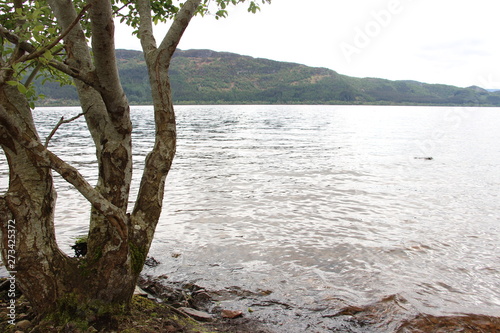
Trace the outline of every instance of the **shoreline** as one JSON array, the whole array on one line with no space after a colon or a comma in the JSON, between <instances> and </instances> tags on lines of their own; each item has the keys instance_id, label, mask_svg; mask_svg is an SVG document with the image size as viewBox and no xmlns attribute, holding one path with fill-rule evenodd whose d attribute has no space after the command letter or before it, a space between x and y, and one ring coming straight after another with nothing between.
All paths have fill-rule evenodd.
<instances>
[{"instance_id":1,"label":"shoreline","mask_svg":"<svg viewBox=\"0 0 500 333\"><path fill-rule=\"evenodd\" d=\"M301 314L300 310L277 300L273 302L267 300L266 295L249 294L245 291L235 290L224 295L217 291L206 290L192 283L170 283L166 277L141 276L138 290L134 298L130 313L112 318L113 327L107 326L102 327L94 323L89 323L89 330L81 330L75 327L63 332L107 332L111 329L117 333L138 328L141 333L158 332L236 332L240 333L321 332L333 332L356 333L360 332L389 333L419 332L434 333L461 332L469 333L500 332L500 317L475 314L463 314L452 316L436 316L420 313L404 313L406 299L396 295L389 296L377 302L363 306L350 306L340 309L330 309L330 313L324 313L320 316L314 317ZM6 298L5 279L0 285L0 328L5 332L60 332L61 327L57 327L50 323L38 324L29 304L20 293L16 294L18 305L18 314L16 325L10 325L8 321L8 302ZM237 299L252 299L256 307L245 309L226 308L220 299L230 297ZM285 307L288 312L296 314L286 324L279 315ZM254 316L259 311L266 312L265 316Z\"/></svg>"},{"instance_id":2,"label":"shoreline","mask_svg":"<svg viewBox=\"0 0 500 333\"><path fill-rule=\"evenodd\" d=\"M328 106L390 106L401 107L405 106L412 107L468 107L491 108L499 108L499 105L489 104L478 104L470 103L464 104L442 103L420 103L395 103L379 101L377 102L349 103L337 101L314 101L292 102L281 102L271 103L264 101L242 101L236 102L214 101L176 101L173 106L215 106L219 105L224 106L259 105L268 105L273 106L277 105L282 106L298 106L302 105L306 106L311 105L319 106L323 105ZM53 103L52 102L39 104L34 108L57 107L82 107L77 101L62 101ZM139 106L152 106L152 103L130 103L130 107Z\"/></svg>"}]
</instances>

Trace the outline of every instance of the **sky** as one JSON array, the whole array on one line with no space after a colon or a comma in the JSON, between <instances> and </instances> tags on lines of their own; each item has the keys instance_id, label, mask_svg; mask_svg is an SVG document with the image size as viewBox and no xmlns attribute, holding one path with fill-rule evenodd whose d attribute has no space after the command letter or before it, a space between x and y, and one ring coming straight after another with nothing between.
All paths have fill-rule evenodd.
<instances>
[{"instance_id":1,"label":"sky","mask_svg":"<svg viewBox=\"0 0 500 333\"><path fill-rule=\"evenodd\" d=\"M208 49L235 53L261 58L298 63L314 67L325 67L336 71L341 74L357 77L374 77L395 80L412 80L428 83L438 83L466 87L474 85L489 89L500 89L500 1L496 0L326 0L272 0L271 4L261 5L261 11L254 14L248 13L244 4L229 8L229 17L218 20L211 16L193 18L179 45L179 49ZM121 25L117 27L116 48L140 50L140 43L131 34L131 29ZM155 27L155 36L159 42L168 29L168 24Z\"/></svg>"}]
</instances>

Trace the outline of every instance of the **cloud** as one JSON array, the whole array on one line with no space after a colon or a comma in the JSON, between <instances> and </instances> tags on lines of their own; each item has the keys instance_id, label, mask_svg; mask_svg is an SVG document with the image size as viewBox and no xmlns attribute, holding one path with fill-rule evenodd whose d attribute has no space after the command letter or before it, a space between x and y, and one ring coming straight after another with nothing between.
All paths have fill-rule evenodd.
<instances>
[{"instance_id":1,"label":"cloud","mask_svg":"<svg viewBox=\"0 0 500 333\"><path fill-rule=\"evenodd\" d=\"M486 74L498 78L486 82L500 82L500 47L497 35L500 30L500 22L497 18L500 7L498 0L478 0L474 2L461 2L454 0L359 0L351 1L329 0L312 0L306 3L296 0L273 0L272 4L262 6L262 11L254 15L247 13L243 5L231 9L228 19L216 20L211 17L196 17L188 28L179 46L183 49L202 48L232 52L275 60L301 63L310 66L330 68L342 74L364 77L371 76L392 79L407 79L433 83L442 83L463 86L477 84L478 78ZM344 42L355 46L355 37L361 43L360 31L369 37L369 42L358 50L348 63L341 47ZM139 42L131 42L130 31L120 27L121 37L117 47L139 49ZM167 27L158 27L156 36L160 38L166 31Z\"/></svg>"}]
</instances>

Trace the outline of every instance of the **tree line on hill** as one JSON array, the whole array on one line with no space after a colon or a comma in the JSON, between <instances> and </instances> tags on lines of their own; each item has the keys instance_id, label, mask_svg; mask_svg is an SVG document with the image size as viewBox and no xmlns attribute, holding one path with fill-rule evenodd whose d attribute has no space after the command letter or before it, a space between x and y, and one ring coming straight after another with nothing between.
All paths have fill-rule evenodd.
<instances>
[{"instance_id":1,"label":"tree line on hill","mask_svg":"<svg viewBox=\"0 0 500 333\"><path fill-rule=\"evenodd\" d=\"M225 52L217 52L209 50L177 50L172 61L169 73L171 80L174 103L179 104L363 104L418 105L500 106L500 91L490 91L477 87L462 88L440 84L426 84L414 81L395 81L373 78L357 78L346 76L325 68L314 68L299 64L256 58ZM152 103L146 67L142 52L129 50L116 50L123 87L131 103L146 105ZM78 105L76 90L71 86L61 86L49 82L43 85L37 82L39 92L47 97L38 105Z\"/></svg>"}]
</instances>

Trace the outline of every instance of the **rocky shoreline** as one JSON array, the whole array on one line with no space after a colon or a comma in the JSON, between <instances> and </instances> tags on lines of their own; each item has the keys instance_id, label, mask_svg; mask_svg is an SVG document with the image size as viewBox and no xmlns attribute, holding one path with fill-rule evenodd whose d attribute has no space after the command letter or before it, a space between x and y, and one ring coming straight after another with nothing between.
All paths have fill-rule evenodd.
<instances>
[{"instance_id":1,"label":"rocky shoreline","mask_svg":"<svg viewBox=\"0 0 500 333\"><path fill-rule=\"evenodd\" d=\"M242 311L234 311L218 307L207 293L203 289L191 284L175 284L163 285L160 279L141 277L133 299L130 312L125 316L117 316L109 319L104 322L100 321L88 323L88 327L83 329L71 323L62 326L58 326L50 322L39 322L28 301L20 292L16 292L15 302L16 306L16 314L14 323L9 316L9 305L12 298L8 294L8 279L0 279L0 332L11 333L62 333L108 333L115 332L160 333L183 332L187 333L204 332L213 332L272 333L268 330L259 328L261 324L244 316Z\"/></svg>"},{"instance_id":2,"label":"rocky shoreline","mask_svg":"<svg viewBox=\"0 0 500 333\"><path fill-rule=\"evenodd\" d=\"M372 304L361 307L352 306L322 314L323 321L302 315L287 304L277 301L263 300L267 295L264 291L257 293L234 289L226 290L223 295L220 291L209 291L191 283L171 283L166 276L155 277L141 276L129 315L113 318L106 322L89 323L88 328L82 329L69 324L63 327L58 327L46 322L42 323L38 322L27 300L20 293L16 294L17 313L15 325L9 324L8 307L9 302L7 280L0 281L0 331L8 333L65 332L69 333L98 332L138 332L142 333L157 332L230 332L247 333L304 332L304 321L308 322L305 332L337 332L354 333L363 332L386 333L407 333L414 332L437 333L462 332L469 333L481 333L500 332L500 318L482 315L434 316L423 314L401 314L406 302L401 296L390 296ZM267 320L253 316L251 308L244 309L224 308L219 300L230 298L251 299L257 307L267 307ZM285 330L279 319L272 316L281 309L286 309L297 318L289 318L299 323L294 331L289 324Z\"/></svg>"}]
</instances>

